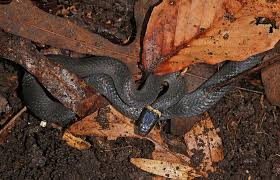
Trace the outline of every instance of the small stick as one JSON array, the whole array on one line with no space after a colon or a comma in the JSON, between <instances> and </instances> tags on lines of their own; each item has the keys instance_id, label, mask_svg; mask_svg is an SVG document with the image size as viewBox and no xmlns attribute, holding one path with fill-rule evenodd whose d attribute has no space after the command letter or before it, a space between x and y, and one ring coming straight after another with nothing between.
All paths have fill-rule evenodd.
<instances>
[{"instance_id":1,"label":"small stick","mask_svg":"<svg viewBox=\"0 0 280 180\"><path fill-rule=\"evenodd\" d=\"M244 88L237 86L232 86L235 88L241 90L250 92L258 94L261 94L262 96L263 92L250 89Z\"/></svg>"},{"instance_id":2,"label":"small stick","mask_svg":"<svg viewBox=\"0 0 280 180\"><path fill-rule=\"evenodd\" d=\"M191 73L185 72L184 75L186 75L200 79L204 80L208 80L209 79L198 75L196 75Z\"/></svg>"},{"instance_id":3,"label":"small stick","mask_svg":"<svg viewBox=\"0 0 280 180\"><path fill-rule=\"evenodd\" d=\"M258 94L263 94L263 92L250 89L237 86L232 86L237 89L246 91L251 92ZM185 75L197 78L203 80L207 80L209 79L201 76L186 72L186 73L183 74Z\"/></svg>"},{"instance_id":4,"label":"small stick","mask_svg":"<svg viewBox=\"0 0 280 180\"><path fill-rule=\"evenodd\" d=\"M13 128L16 122L17 118L23 114L27 109L27 108L25 105L12 119L8 122L4 128L0 130L0 144L3 144L4 143L9 131Z\"/></svg>"}]
</instances>

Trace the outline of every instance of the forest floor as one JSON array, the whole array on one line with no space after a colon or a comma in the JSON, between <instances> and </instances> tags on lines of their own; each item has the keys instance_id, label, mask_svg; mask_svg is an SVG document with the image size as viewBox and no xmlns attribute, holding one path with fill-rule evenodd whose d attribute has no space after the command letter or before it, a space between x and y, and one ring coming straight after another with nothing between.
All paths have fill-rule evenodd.
<instances>
[{"instance_id":1,"label":"forest floor","mask_svg":"<svg viewBox=\"0 0 280 180\"><path fill-rule=\"evenodd\" d=\"M89 137L87 140L93 144L92 148L82 151L69 147L62 139L63 131L49 125L45 127L40 126L40 121L28 111L25 112L17 119L15 127L12 128L4 144L0 145L0 179L150 179L154 176L139 169L130 163L130 158L135 157L151 158L151 154L154 148L151 142L144 140L128 138L119 138L115 141L110 141L105 138ZM240 179L280 179L280 110L268 102L264 94L264 89L261 82L259 73L256 73L235 84L245 89L236 89L228 94L213 107L209 111L210 116L214 123L214 126L219 129L219 134L222 139L225 155L224 160L219 163L219 171L210 175L209 179L227 179L231 178ZM0 59L0 108L3 112L0 111L0 129L6 125L1 116L7 116L7 113L11 117L19 111L25 105L22 101L21 90L20 84L23 72L23 69L7 60ZM101 22L100 28L104 22L108 26L108 19L117 18L117 14L124 10L116 4L123 1L116 1L100 4L95 9L97 14L106 10L107 14L106 18L100 18L95 21ZM119 33L124 34L131 33L130 29L130 25L112 23L110 32L122 29ZM115 40L101 28L95 32L101 32L110 37L112 41L121 41L122 38ZM129 17L133 15L129 13L125 15ZM123 21L129 22L129 18Z\"/></svg>"}]
</instances>

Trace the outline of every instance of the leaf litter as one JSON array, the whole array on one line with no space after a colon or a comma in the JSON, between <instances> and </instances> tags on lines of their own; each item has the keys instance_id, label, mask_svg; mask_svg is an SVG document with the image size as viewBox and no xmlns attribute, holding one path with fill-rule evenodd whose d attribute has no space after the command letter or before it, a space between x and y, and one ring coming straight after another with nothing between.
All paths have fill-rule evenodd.
<instances>
[{"instance_id":1,"label":"leaf litter","mask_svg":"<svg viewBox=\"0 0 280 180\"><path fill-rule=\"evenodd\" d=\"M189 149L187 153L191 156L195 156L193 155L200 151L199 155L200 154L198 158L193 158L191 162L194 163L198 161L193 161L197 159L198 159L200 163L205 163L199 168L201 169L205 168L204 170L209 168L211 172L214 168L211 165L208 167L207 164L221 160L223 156L223 152L219 148L221 147L218 138L217 137L217 141L209 139L210 134L205 136L208 137L204 140L201 140L204 138L198 138L201 134L201 132L210 132L209 128L210 129L214 130L214 128L212 127L206 127L207 130L204 131L200 130L193 130L193 129L189 132L193 133L186 136L184 138L189 140L195 137L195 139L199 139L199 142L194 143L194 140L192 145L193 149L190 150ZM168 157L170 154L170 161L173 161L173 163L176 163L176 161L185 163L190 160L190 157L185 156L177 153L171 152L169 153L167 146L164 144L163 140L161 140L159 131L155 130L154 134L147 138L149 139L155 143L156 147L154 152L153 155L154 158L166 158L167 156L167 161L163 161L163 162L167 162L163 164L168 164ZM130 137L143 138L136 135L134 134L133 129L133 125L128 128L131 132L127 132L121 131L121 129L118 125L117 127L111 126L109 126L109 130L113 130L112 132L107 132L100 127L96 124L91 124L91 122L86 121L82 120L81 122L87 122L89 126L89 127L84 126L83 124L79 124L80 128L87 130L86 135L91 135L104 136L108 136L110 140L111 139L115 139L118 137L127 136L125 137ZM273 29L276 27L271 28L271 22L274 22L270 20L269 19L269 23L266 23L267 18L262 18L266 15L270 13L265 11L263 12L257 12L261 14L264 13L263 17L258 18L255 18L256 25L258 21L261 25L259 26L261 31L267 32L271 33L271 30L275 32L276 31L277 33L277 29ZM233 10L229 14L227 11L224 17L224 18L232 23L239 21L238 16L239 10L242 12L242 10L238 9L234 9L235 7L239 7L234 3L238 2L242 4L243 2L247 6L246 1L237 1L232 1L233 5L231 4L230 3L230 8L232 8L231 5L233 6ZM185 62L179 62L183 59L183 56L188 55L189 51L185 51L183 50L185 49L180 49L180 52L177 54L182 55L182 59L180 59L180 55L177 60L176 57L174 62L177 62L172 65L172 67L177 68L177 70L185 66ZM208 147L208 151L206 151L207 153L200 153L202 152L199 145L197 145L203 143L201 144L212 142L212 140L214 144L213 147L215 150L209 150L210 147ZM212 53L217 51L208 51L207 55L210 55L215 56L210 63L216 63L220 61L218 57L222 57L225 55L219 55L219 53L216 54ZM224 30L223 36L221 37L221 33L217 38L217 40L222 40L223 37L224 40L228 40L232 37L228 32ZM265 41L263 47L260 48L267 48L271 47L274 42L271 42L265 43ZM165 73L169 72L175 70L173 69L170 70L170 67L164 69ZM115 113L115 114L111 116L110 115L108 119L112 118L113 117L117 119L116 116L122 116ZM265 1L256 1L256 3L260 3L264 5L269 2ZM91 131L90 128L96 128L97 126L99 132L95 131ZM194 59L198 62L204 62L202 58ZM238 28L233 25L228 24L230 25L228 26L234 30L234 26L236 29ZM155 164L160 160L149 160ZM200 31L202 32L206 32L206 28L201 28ZM204 161L205 154L209 154L211 158L207 157ZM169 5L173 5L180 1L168 1L171 2L175 2ZM169 57L168 53L167 55L162 58L161 56L160 59L166 60L165 57ZM161 65L156 72L161 73ZM247 19L242 19L245 21L244 22L248 22L251 17ZM120 124L124 125L128 124L128 121ZM115 133L113 131L117 131L119 130L121 134ZM200 45L199 43L203 44L203 43L199 41L198 44L194 43L194 45ZM233 58L236 54L232 53L227 55L232 55ZM200 125L201 127L205 127L208 123L203 124L205 125ZM177 45L181 46L180 42L176 41ZM85 134L79 134L79 130L77 130L76 134L83 135ZM215 154L217 154L217 159L213 158ZM172 165L167 165L165 166L171 167L175 164L170 164ZM258 49L254 49L254 53L259 50ZM205 53L200 57L206 57ZM251 43L252 42L248 40L249 43L247 44L244 42L247 45ZM199 170L202 175L203 170ZM173 54L170 56L172 61ZM173 66L175 64L180 64L177 66ZM252 36L257 34L254 32ZM118 122L114 122L114 124L118 124ZM216 134L216 131L211 133ZM273 18L276 16L273 16L269 18ZM234 13L238 13L235 16ZM275 19L275 25L277 21ZM181 50L182 50L182 54L180 54ZM165 61L167 62L167 64L171 62ZM254 2L252 1L247 1L248 2ZM146 161L150 161L148 160L143 160ZM240 20L241 23L243 21ZM196 52L195 50L192 52ZM133 161L135 162L135 158ZM213 49L215 50L214 46ZM238 32L237 35L239 35ZM218 49L217 52L219 52ZM154 173L157 174L157 172ZM166 173L165 176L167 176ZM195 62L190 62L193 63ZM124 118L126 117L121 117ZM75 139L77 138L72 138ZM159 154L157 155L154 154ZM176 157L175 159L173 158ZM204 148L203 151L204 152Z\"/></svg>"},{"instance_id":2,"label":"leaf litter","mask_svg":"<svg viewBox=\"0 0 280 180\"><path fill-rule=\"evenodd\" d=\"M152 154L153 159L132 158L131 162L138 167L149 172L154 174L172 178L193 178L199 176L207 176L207 172L213 172L216 170L215 163L223 159L223 149L221 140L212 124L210 117L206 115L205 119L197 123L190 131L185 134L185 143L189 150L183 154L170 150L161 135L160 129L154 128L148 135L144 137L134 133L134 126L133 121L120 113L111 106L110 106L110 111L107 115L107 121L109 125L107 128L103 128L101 124L96 120L97 116L97 112L94 113L75 123L69 127L65 133L70 133L76 136L90 136L105 137L111 140L114 140L120 137L125 137L146 139L154 143L155 149ZM192 159L199 154L195 153L195 151L204 154L200 162L194 166ZM70 143L73 144L77 144L80 140L79 138L77 143ZM169 172L173 169L173 174ZM182 168L177 169L178 165Z\"/></svg>"}]
</instances>

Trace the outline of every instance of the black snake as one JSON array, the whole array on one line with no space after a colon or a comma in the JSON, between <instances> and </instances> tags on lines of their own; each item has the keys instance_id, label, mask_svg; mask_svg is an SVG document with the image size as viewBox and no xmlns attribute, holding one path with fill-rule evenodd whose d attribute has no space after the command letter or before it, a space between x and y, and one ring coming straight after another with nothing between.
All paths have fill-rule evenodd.
<instances>
[{"instance_id":1,"label":"black snake","mask_svg":"<svg viewBox=\"0 0 280 180\"><path fill-rule=\"evenodd\" d=\"M185 90L185 79L180 76L179 73L174 73L163 76L157 76L150 73L141 89L137 89L130 72L125 64L118 60L110 57L100 56L78 59L62 56L52 55L47 57L53 61L62 65L67 69L82 78L96 90L107 98L117 110L136 121L138 133L145 135L149 132L158 120L165 120L177 117L188 117L201 114L207 110L224 96L226 92L232 89L229 85L213 92L209 91L210 88L235 76L255 66L261 62L263 56L258 55L252 56L246 60L241 62L226 62L218 72L216 73L194 92L188 93ZM62 124L67 124L70 120L75 119L75 114L51 97L41 85L36 80L32 75L25 73L23 80L23 94L24 100L31 111L41 119L53 121L58 120ZM162 88L163 84L167 84L167 90L163 93Z\"/></svg>"},{"instance_id":2,"label":"black snake","mask_svg":"<svg viewBox=\"0 0 280 180\"><path fill-rule=\"evenodd\" d=\"M138 90L126 65L116 59L108 57L95 57L80 59L73 59L68 57L58 56L49 56L50 59L65 66L65 68L75 73L79 76L84 79L111 102L115 108L132 119L137 120L137 129L140 134L147 134L158 120L164 120L176 117L188 117L200 114L206 111L220 99L232 88L227 86L211 93L209 89L217 84L227 80L255 66L260 63L263 56L255 55L242 62L226 62L223 67L194 92L188 93L185 90L185 80L176 73L171 74L160 77L150 74L142 88ZM52 97L37 81L32 75L25 73L23 80L23 96L26 103L30 110L41 119L52 121L58 121L63 125L68 124L71 120L75 119L75 114L70 110L66 108ZM161 88L164 83L168 83L168 90L160 96ZM0 0L0 4L8 4L12 0Z\"/></svg>"}]
</instances>

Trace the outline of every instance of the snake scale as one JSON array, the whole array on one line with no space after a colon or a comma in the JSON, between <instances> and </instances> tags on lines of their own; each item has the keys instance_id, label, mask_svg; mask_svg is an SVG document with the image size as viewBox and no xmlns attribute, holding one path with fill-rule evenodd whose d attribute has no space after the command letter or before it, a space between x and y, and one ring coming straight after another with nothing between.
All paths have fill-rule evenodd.
<instances>
[{"instance_id":1,"label":"snake scale","mask_svg":"<svg viewBox=\"0 0 280 180\"><path fill-rule=\"evenodd\" d=\"M70 71L82 78L97 91L108 99L115 108L127 116L136 121L136 129L139 134L146 135L159 120L165 120L177 117L189 117L200 114L206 111L233 88L229 85L221 88L213 92L209 91L210 88L235 76L255 66L261 62L262 56L256 55L252 56L246 60L241 62L225 62L221 69L217 72L195 91L187 93L185 89L185 79L178 74L180 73L174 73L162 76L156 76L150 72L141 89L137 89L130 72L125 64L118 60L110 57L100 56L96 56L78 59L56 55L51 55L47 57L54 62L60 64ZM22 90L24 100L29 109L39 118L51 121L57 121L63 125L68 123L75 118L75 114L70 110L66 108L51 96L37 81L32 75L25 73L23 80ZM163 92L162 89L163 84L167 84L167 90Z\"/></svg>"}]
</instances>

